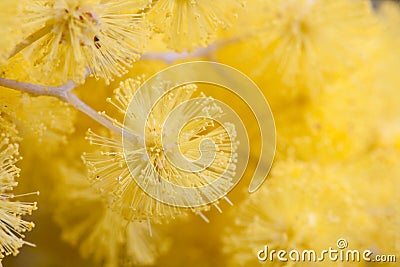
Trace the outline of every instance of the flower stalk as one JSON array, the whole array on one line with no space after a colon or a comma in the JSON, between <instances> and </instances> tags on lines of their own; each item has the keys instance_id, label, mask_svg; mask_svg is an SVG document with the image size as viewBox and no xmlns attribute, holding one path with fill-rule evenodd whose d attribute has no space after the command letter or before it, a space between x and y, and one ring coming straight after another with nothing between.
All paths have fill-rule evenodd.
<instances>
[{"instance_id":1,"label":"flower stalk","mask_svg":"<svg viewBox=\"0 0 400 267\"><path fill-rule=\"evenodd\" d=\"M114 132L122 135L122 129L116 126L110 121L92 108L76 96L72 91L76 86L75 82L69 81L63 85L54 87L52 86L46 86L17 81L5 78L0 78L0 86L9 88L23 92L28 93L33 96L52 96L57 98L64 102L69 104L78 110L82 112L100 124Z\"/></svg>"}]
</instances>

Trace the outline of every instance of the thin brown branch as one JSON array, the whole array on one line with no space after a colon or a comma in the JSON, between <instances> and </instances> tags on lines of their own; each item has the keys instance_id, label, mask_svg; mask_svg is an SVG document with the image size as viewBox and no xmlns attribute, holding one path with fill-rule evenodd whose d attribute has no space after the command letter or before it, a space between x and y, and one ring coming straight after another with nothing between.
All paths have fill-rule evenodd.
<instances>
[{"instance_id":1,"label":"thin brown branch","mask_svg":"<svg viewBox=\"0 0 400 267\"><path fill-rule=\"evenodd\" d=\"M34 96L52 96L57 98L69 104L75 108L82 112L105 127L119 134L122 134L122 129L116 126L110 121L97 112L77 97L72 91L76 86L72 81L70 81L63 85L55 87L49 86L45 86L16 81L4 78L0 78L0 86L1 86L28 93Z\"/></svg>"},{"instance_id":2,"label":"thin brown branch","mask_svg":"<svg viewBox=\"0 0 400 267\"><path fill-rule=\"evenodd\" d=\"M144 53L141 57L141 59L146 60L161 60L166 62L170 64L176 61L180 60L197 58L204 57L212 59L213 55L217 50L229 45L239 42L241 38L234 37L224 40L218 41L207 46L198 48L191 52L187 52L187 51L179 53L177 52L152 52Z\"/></svg>"}]
</instances>

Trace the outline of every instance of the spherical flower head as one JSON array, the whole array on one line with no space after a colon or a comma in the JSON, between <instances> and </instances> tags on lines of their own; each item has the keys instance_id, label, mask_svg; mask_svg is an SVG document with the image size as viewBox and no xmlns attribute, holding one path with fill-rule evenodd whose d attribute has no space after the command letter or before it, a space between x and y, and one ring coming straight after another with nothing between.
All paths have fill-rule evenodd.
<instances>
[{"instance_id":1,"label":"spherical flower head","mask_svg":"<svg viewBox=\"0 0 400 267\"><path fill-rule=\"evenodd\" d=\"M400 189L400 182L398 178L400 174L400 168L398 161L400 154L400 150L388 145L373 147L368 153L344 164L343 168L349 174L344 178L351 180L353 191L357 193L359 202L363 211L368 215L367 221L374 223L370 231L363 231L364 227L357 232L363 232L362 245L371 250L376 254L391 254L398 255L400 251L400 236L398 231L400 224L399 202L400 198L398 193Z\"/></svg>"},{"instance_id":2,"label":"spherical flower head","mask_svg":"<svg viewBox=\"0 0 400 267\"><path fill-rule=\"evenodd\" d=\"M65 143L68 135L74 132L74 126L75 112L71 107L55 98L46 96L32 97L27 94L23 94L17 91L11 89L1 88L0 102L3 104L0 107L0 115L11 123L15 125L15 127L23 138L23 142L32 146L40 147L40 150L53 151L60 143Z\"/></svg>"},{"instance_id":3,"label":"spherical flower head","mask_svg":"<svg viewBox=\"0 0 400 267\"><path fill-rule=\"evenodd\" d=\"M37 30L38 40L24 50L25 57L44 72L44 77L59 74L65 79L71 79L77 82L83 82L85 76L89 73L98 78L104 78L107 83L112 80L115 75L120 76L126 72L126 68L139 58L147 37L147 31L139 11L146 6L141 1L87 0L32 0L27 3L24 15L26 27Z\"/></svg>"},{"instance_id":4,"label":"spherical flower head","mask_svg":"<svg viewBox=\"0 0 400 267\"><path fill-rule=\"evenodd\" d=\"M98 194L91 186L85 176L84 169L72 167L62 162L59 166L60 182L57 187L57 207L54 215L57 223L61 226L62 232L62 238L69 243L78 247L79 251L84 258L91 258L97 263L107 267L114 267L121 266L126 267L152 265L160 254L162 254L169 246L169 240L155 225L151 225L147 222L130 222L126 220L119 214L113 211L109 208L107 199Z\"/></svg>"},{"instance_id":5,"label":"spherical flower head","mask_svg":"<svg viewBox=\"0 0 400 267\"><path fill-rule=\"evenodd\" d=\"M224 238L225 250L231 260L231 266L258 266L257 252L267 245L270 250L284 250L288 253L292 250L300 251L314 249L317 253L330 247L335 248L338 238L344 238L356 249L366 249L365 242L370 241L371 235L376 229L375 224L364 209L369 205L364 196L354 190L351 180L341 164L323 165L293 160L275 162L268 183L248 199L232 213L234 217L234 225L228 228ZM275 257L271 263L268 258L266 264L273 266L286 266L287 262L278 261ZM290 262L295 266L314 266L315 262L303 262ZM324 265L330 265L329 259ZM336 262L331 262L332 266L336 266Z\"/></svg>"},{"instance_id":6,"label":"spherical flower head","mask_svg":"<svg viewBox=\"0 0 400 267\"><path fill-rule=\"evenodd\" d=\"M307 161L316 161L322 163L328 163L334 160L343 160L362 156L370 152L371 148L378 144L397 145L400 132L398 115L400 111L396 100L399 93L391 84L388 79L374 76L368 79L373 71L368 69L363 69L333 83L326 84L323 91L312 101L300 101L293 103L292 108L276 113L275 118L277 123L278 139L278 153L283 155Z\"/></svg>"},{"instance_id":7,"label":"spherical flower head","mask_svg":"<svg viewBox=\"0 0 400 267\"><path fill-rule=\"evenodd\" d=\"M205 46L215 38L216 32L220 27L225 28L229 27L236 18L238 12L244 5L244 1L240 0L226 1L222 0L218 1L206 0L161 0L156 2L149 12L149 20L154 23L155 30L164 33L165 40L169 47L177 51L191 50L197 47Z\"/></svg>"},{"instance_id":8,"label":"spherical flower head","mask_svg":"<svg viewBox=\"0 0 400 267\"><path fill-rule=\"evenodd\" d=\"M300 94L295 90L304 85L310 90L307 94L316 95L325 82L337 78L340 74L348 72L363 63L363 50L367 45L366 41L374 38L374 26L375 22L368 1L348 0L331 1L327 0L316 1L312 0L273 0L271 1L260 1L253 7L255 12L259 13L262 20L254 29L254 34L258 41L257 46L261 47L264 57L259 57L260 50L256 57L262 59L252 70L253 74L272 80L278 76L284 85L291 86L294 94ZM361 33L359 29L365 29Z\"/></svg>"},{"instance_id":9,"label":"spherical flower head","mask_svg":"<svg viewBox=\"0 0 400 267\"><path fill-rule=\"evenodd\" d=\"M191 99L197 88L193 83L168 91L158 103L155 91L163 92L174 87L166 82L160 82L158 86L139 94L134 103L131 103L134 94L141 84L140 80L127 79L116 91L115 100L110 100L119 110L132 120L128 127L124 129L126 137L133 136L125 147L125 156L121 136L104 137L89 131L88 138L92 144L99 146L100 151L96 153L87 153L82 157L89 168L89 174L95 186L100 188L104 192L114 195L114 207L122 211L129 220L151 220L155 222L162 222L186 213L187 208L162 203L157 195L157 200L147 194L148 190L182 199L187 203L208 203L221 189L232 185L232 179L235 174L235 162L237 144L230 138L235 136L235 127L229 124L222 126L209 119L189 120L190 115L196 114L205 118L216 117L220 111L211 98L203 96L198 100L197 104L188 104L185 108L185 113L181 113L172 119L171 125L178 124L183 121L188 122L179 134L178 140L169 140L169 133L163 133L163 124L167 117L179 104ZM172 164L168 157L173 155L168 154L170 150L179 144L180 151L188 160L196 160L200 157L199 147L203 139L209 139L214 141L216 152L214 162L202 171L196 172L186 172ZM166 185L169 183L184 187L197 188L186 195L178 195ZM203 192L201 187L219 179L213 190ZM193 210L201 215L201 210L208 209L208 205L198 206ZM143 110L152 105L157 102L150 114L144 114ZM142 121L146 121L144 130L138 128ZM137 144L146 139L146 146L142 147ZM205 146L203 152L207 152L213 148ZM142 189L138 184L137 180L145 184ZM161 138L166 138L165 142L161 143ZM129 104L133 109L126 110ZM127 163L131 166L129 170Z\"/></svg>"},{"instance_id":10,"label":"spherical flower head","mask_svg":"<svg viewBox=\"0 0 400 267\"><path fill-rule=\"evenodd\" d=\"M14 164L19 160L18 151L18 146L14 144L9 144L10 139L0 135L0 196L1 194L0 206L0 259L7 255L15 255L19 253L19 248L26 244L31 244L23 240L24 236L24 232L29 231L34 227L34 223L23 220L22 216L29 214L30 215L32 211L37 209L36 203L13 201L11 199L18 197L11 193L14 187L18 184L14 179L19 176L19 170Z\"/></svg>"}]
</instances>

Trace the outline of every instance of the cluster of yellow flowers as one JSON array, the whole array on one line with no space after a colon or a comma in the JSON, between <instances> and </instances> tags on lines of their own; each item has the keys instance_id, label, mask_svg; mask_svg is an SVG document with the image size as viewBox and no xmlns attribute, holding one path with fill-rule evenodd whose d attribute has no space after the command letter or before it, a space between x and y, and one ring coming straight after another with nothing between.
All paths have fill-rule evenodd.
<instances>
[{"instance_id":1,"label":"cluster of yellow flowers","mask_svg":"<svg viewBox=\"0 0 400 267\"><path fill-rule=\"evenodd\" d=\"M9 266L123 266L258 266L257 252L266 245L273 250L322 250L335 246L338 238L344 238L351 249L370 250L375 254L400 255L400 165L400 77L396 71L400 66L400 6L388 0L374 6L370 0L30 0L14 1L0 0L0 189L0 261ZM251 177L256 167L261 139L251 111L240 98L210 85L191 83L177 87L169 81L160 80L157 86L140 91L145 79L173 64L195 60L213 60L236 68L254 80L270 104L276 122L277 144L275 160L267 180L255 194L247 194L246 183L240 183L221 201L210 201L219 188L207 195L199 189L191 194L179 196L167 188L169 183L188 188L199 188L217 179L221 188L232 186L237 161L242 161L235 125L211 120L223 115L215 99L236 107L244 121L251 145L250 160L243 179ZM202 172L184 172L168 160L172 146L177 145L186 159L193 161L212 148L202 146L205 139L211 140L216 152L214 162ZM193 207L174 206L149 196L149 191L188 203L209 203ZM26 241L23 234L34 226L24 218L36 209L36 202L19 202L22 198L35 199L41 208L33 214L36 227ZM163 122L171 119L175 130L185 121L177 140L172 140L173 133L163 133ZM319 266L316 262L274 262L270 266ZM361 262L323 262L321 266L366 266ZM168 116L183 103L185 112L173 120ZM40 191L40 197L29 194L12 194L17 189L26 192ZM4 255L15 254L26 243L19 256L2 259ZM386 262L382 266L396 266L395 262ZM190 120L193 114L204 119ZM127 118L134 122L125 127ZM16 179L21 174L18 189ZM195 105L188 100L198 99Z\"/></svg>"},{"instance_id":2,"label":"cluster of yellow flowers","mask_svg":"<svg viewBox=\"0 0 400 267\"><path fill-rule=\"evenodd\" d=\"M34 223L26 221L20 217L27 214L31 215L32 211L37 209L36 203L12 201L12 199L25 196L23 195L15 195L11 192L19 183L15 180L19 175L20 169L15 166L15 164L20 158L18 151L18 145L12 142L18 141L18 137L14 136L16 131L12 124L7 121L2 119L1 131L0 152L0 183L1 197L0 214L1 218L0 223L0 258L2 259L5 255L18 254L18 249L25 244L31 244L28 242L23 240L24 236L24 232L29 231L34 227Z\"/></svg>"},{"instance_id":3,"label":"cluster of yellow flowers","mask_svg":"<svg viewBox=\"0 0 400 267\"><path fill-rule=\"evenodd\" d=\"M124 134L129 134L146 140L146 149L135 144L136 138L126 137L129 148L129 155L124 156L124 149L121 135L108 138L99 135L89 130L87 137L91 144L99 146L102 150L91 153L84 153L83 160L89 169L89 176L95 186L108 195L116 196L113 201L113 206L127 219L133 221L149 220L158 223L166 222L171 218L181 215L184 209L165 204L147 194L152 187L160 187L156 190L167 190L169 194L173 193L159 179L158 174L169 182L189 187L201 187L216 179L225 172L223 184L229 184L234 170L233 164L229 164L230 147L228 142L232 141L222 127L200 120L190 121L190 114L199 114L205 117L209 114L218 113L218 106L212 106L208 109L203 110L203 106L207 107L209 98L202 99L195 105L188 105L185 114L181 114L180 119L189 123L180 134L180 148L189 159L194 161L198 156L198 147L204 138L213 139L218 148L218 152L213 163L205 173L184 173L167 158L168 149L163 147L161 140L162 130L162 123L177 105L190 99L197 89L197 85L191 84L169 91L154 108L149 116L149 120L144 131L140 129L138 119L145 123L148 116L141 111L155 102L155 90L160 92L172 86L162 80L157 87L152 87L152 92L145 91L144 95L140 94L132 101L134 93L141 84L140 80L127 79L115 91L115 100L108 99L120 112L136 119L135 124L128 128ZM141 188L132 177L145 181L145 188ZM198 195L189 195L182 198L188 198L187 202L194 198L202 198ZM167 146L172 146L176 140L167 140ZM163 140L167 139L173 133L166 133ZM194 212L201 214L201 209L193 208ZM128 110L128 105L132 105L133 109ZM129 170L127 163L134 167ZM175 131L178 127L172 127Z\"/></svg>"}]
</instances>

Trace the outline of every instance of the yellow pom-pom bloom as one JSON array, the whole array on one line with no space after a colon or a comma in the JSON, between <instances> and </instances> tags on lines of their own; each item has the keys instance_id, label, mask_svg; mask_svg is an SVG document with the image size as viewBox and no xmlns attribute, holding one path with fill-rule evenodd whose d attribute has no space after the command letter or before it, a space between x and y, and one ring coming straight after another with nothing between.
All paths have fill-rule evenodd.
<instances>
[{"instance_id":1,"label":"yellow pom-pom bloom","mask_svg":"<svg viewBox=\"0 0 400 267\"><path fill-rule=\"evenodd\" d=\"M244 1L240 0L227 1L195 0L160 0L155 2L149 13L149 18L154 24L156 30L164 33L166 42L170 48L179 51L188 50L192 50L193 48L205 46L215 38L216 32L220 27L225 28L229 27L238 15L237 13L244 5Z\"/></svg>"},{"instance_id":2,"label":"yellow pom-pom bloom","mask_svg":"<svg viewBox=\"0 0 400 267\"><path fill-rule=\"evenodd\" d=\"M20 216L31 214L32 211L37 209L36 203L13 201L10 200L17 197L10 192L18 184L14 179L19 176L19 170L15 165L19 158L18 155L18 146L14 144L10 144L8 139L2 134L0 137L0 198L0 259L9 254L17 255L19 248L26 244L31 244L23 240L24 236L24 232L29 231L34 227L34 223L23 220Z\"/></svg>"},{"instance_id":3,"label":"yellow pom-pom bloom","mask_svg":"<svg viewBox=\"0 0 400 267\"><path fill-rule=\"evenodd\" d=\"M24 16L26 22L24 26L37 31L34 35L38 35L37 40L27 47L24 52L27 59L42 70L44 77L53 75L56 70L66 79L72 79L78 82L82 82L89 71L97 78L104 78L107 83L116 75L120 76L126 72L126 67L130 66L139 56L147 39L147 35L140 11L144 6L142 1L86 0L30 0L26 5Z\"/></svg>"},{"instance_id":4,"label":"yellow pom-pom bloom","mask_svg":"<svg viewBox=\"0 0 400 267\"><path fill-rule=\"evenodd\" d=\"M83 172L79 169L61 164L60 169L60 182L58 185L58 198L56 211L54 216L57 222L62 228L62 238L71 244L78 246L81 255L85 258L92 258L96 263L101 264L106 267L120 267L141 266L154 264L157 257L167 249L169 242L167 237L163 235L155 226L151 226L148 222L129 222L107 207L108 204L103 197L93 190Z\"/></svg>"},{"instance_id":5,"label":"yellow pom-pom bloom","mask_svg":"<svg viewBox=\"0 0 400 267\"><path fill-rule=\"evenodd\" d=\"M398 226L397 202L400 183L396 180L400 172L399 168L395 164L395 160L400 154L392 150L385 150L377 149L357 159L325 165L295 160L278 161L274 166L268 185L245 201L239 208L232 213L234 220L234 226L229 227L224 238L225 250L231 260L231 266L259 266L257 252L267 246L271 250L299 251L310 250L315 250L319 258L321 251L330 247L337 249L337 240L343 238L348 242L348 249L356 249L360 251L367 249L371 250L375 254L398 254L398 247L399 237L395 230ZM277 260L271 262L268 254L267 264L274 266L285 266L290 263L294 266L335 266L339 263L326 258L318 264L314 261L284 262ZM339 262L345 266L364 266L365 262L361 261L357 262Z\"/></svg>"},{"instance_id":6,"label":"yellow pom-pom bloom","mask_svg":"<svg viewBox=\"0 0 400 267\"><path fill-rule=\"evenodd\" d=\"M186 106L185 112L174 118L172 122L178 124L183 121L188 122L179 134L179 138L166 144L170 147L163 147L162 138L168 139L168 133L163 133L163 123L171 112L180 104L191 98L197 89L196 85L191 84L168 91L153 109L149 116L143 112L143 108L150 107L157 102L155 91L164 92L165 88L170 88L170 84L163 82L139 96L127 112L127 108L141 83L139 80L128 79L116 91L115 100L110 100L118 109L122 113L137 122L125 130L130 135L135 136L141 140L146 140L146 147L142 148L136 143L138 139L132 138L128 146L128 156L124 155L123 145L121 136L104 137L89 131L88 140L99 147L99 151L95 153L87 153L82 157L89 168L90 177L94 184L104 192L114 195L114 206L121 210L124 215L131 220L151 220L157 222L170 219L187 209L165 204L151 197L139 187L134 179L146 181L144 190L159 188L159 194L174 194L169 187L164 187L164 180L183 187L200 188L191 194L176 197L184 198L186 203L210 203L208 197L214 193L218 194L220 188L214 188L215 192L202 192L201 187L217 179L219 184L215 187L229 187L235 174L235 163L237 144L231 138L235 138L235 129L233 125L228 123L223 126L208 119L198 119L190 121L190 117L194 114L208 118L217 118L222 111L209 97L202 96L197 104L191 103ZM184 172L169 161L167 154L170 149L179 143L179 149L186 158L194 161L200 157L199 147L203 139L213 140L216 147L215 159L212 164L202 171L196 172ZM203 216L200 210L207 208L207 206L195 208L195 212ZM139 129L134 125L140 125L140 121L145 122L145 129ZM206 152L213 149L207 147L201 152ZM126 162L134 167L129 171Z\"/></svg>"},{"instance_id":7,"label":"yellow pom-pom bloom","mask_svg":"<svg viewBox=\"0 0 400 267\"><path fill-rule=\"evenodd\" d=\"M254 70L263 73L274 73L275 68L285 84L305 84L313 88L318 87L328 78L336 78L337 71L350 66L363 57L362 53L354 53L355 48L365 46L366 35L371 32L374 20L372 19L370 7L368 1L348 0L329 1L299 0L291 0L287 1L276 0L266 1L264 7L266 26L259 32L260 43L268 57L263 59L263 63ZM359 29L366 29L361 39Z\"/></svg>"},{"instance_id":8,"label":"yellow pom-pom bloom","mask_svg":"<svg viewBox=\"0 0 400 267\"><path fill-rule=\"evenodd\" d=\"M316 95L327 81L333 81L340 77L342 73L350 73L362 64L367 64L366 60L369 52L368 48L376 36L376 22L368 1L350 0L339 0L335 1L323 0L249 0L247 4L249 16L239 20L235 32L241 42L235 46L226 48L231 52L224 55L223 61L239 68L256 80L259 85L265 84L268 91L272 88L285 97L303 95Z\"/></svg>"},{"instance_id":9,"label":"yellow pom-pom bloom","mask_svg":"<svg viewBox=\"0 0 400 267\"><path fill-rule=\"evenodd\" d=\"M75 111L65 103L63 103L57 99L45 96L33 97L11 89L0 88L1 93L0 96L0 114L11 123L15 124L18 131L25 143L39 147L41 150L50 151L54 150L61 143L65 143L67 135L73 133L74 129L73 123L75 118Z\"/></svg>"}]
</instances>

